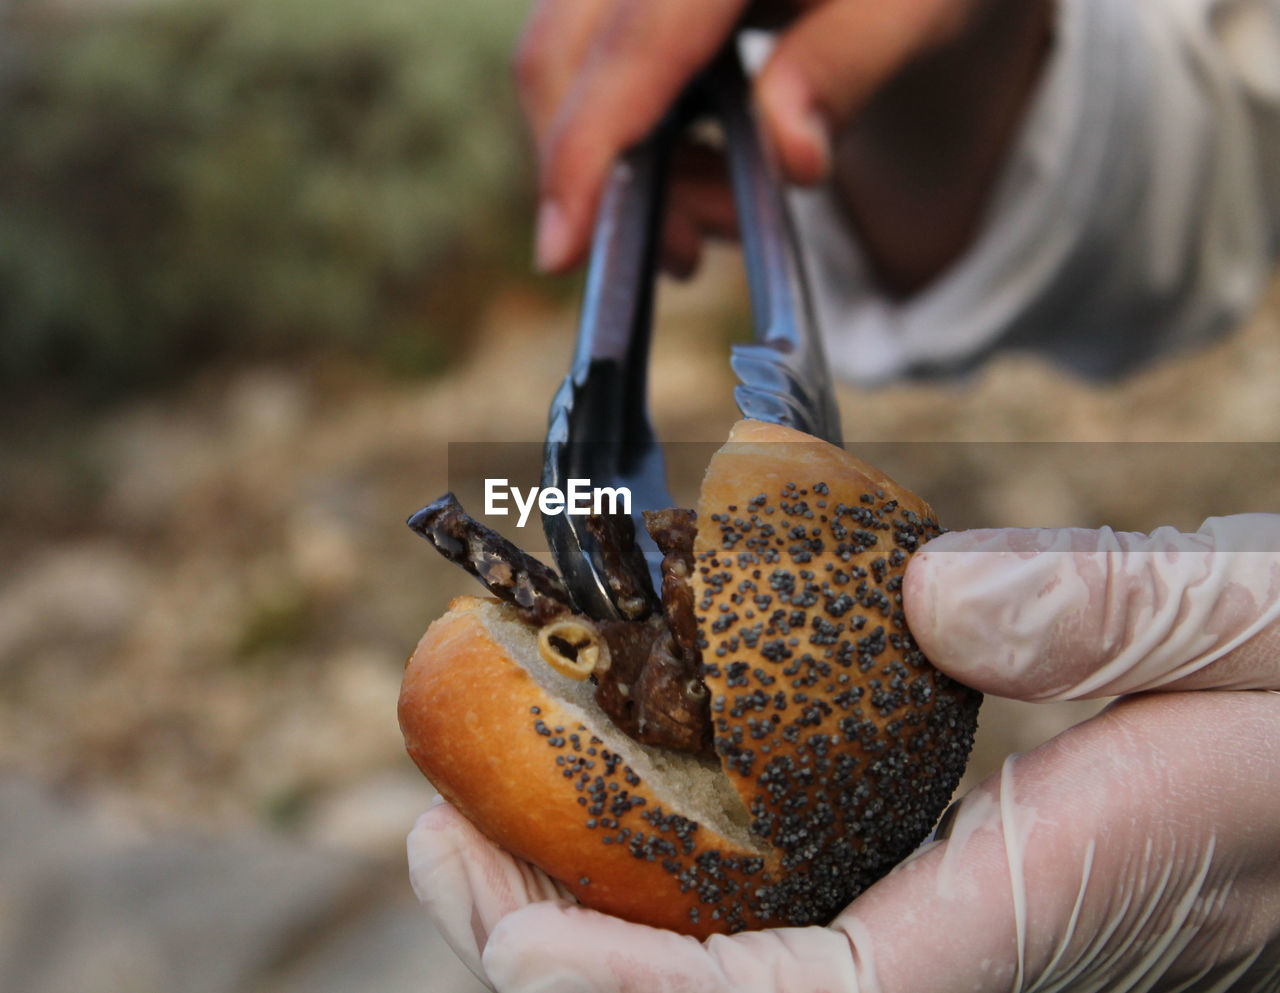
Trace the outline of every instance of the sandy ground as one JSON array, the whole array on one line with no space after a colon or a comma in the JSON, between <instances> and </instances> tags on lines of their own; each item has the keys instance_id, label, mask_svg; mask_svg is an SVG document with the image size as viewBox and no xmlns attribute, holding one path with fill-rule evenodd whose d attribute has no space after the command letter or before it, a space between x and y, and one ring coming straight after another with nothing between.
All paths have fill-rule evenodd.
<instances>
[{"instance_id":1,"label":"sandy ground","mask_svg":"<svg viewBox=\"0 0 1280 993\"><path fill-rule=\"evenodd\" d=\"M511 290L495 298L468 359L444 377L426 382L390 381L334 362L213 371L170 395L137 400L86 421L55 414L0 430L0 761L13 789L0 794L0 818L42 809L49 824L79 825L78 839L118 838L105 848L139 854L166 845L279 867L316 854L334 877L320 900L341 907L318 923L308 917L235 975L202 985L157 969L84 989L287 989L307 976L347 974L322 964L337 927L354 950L344 962L403 962L410 949L434 963L377 989L461 990L469 982L416 919L403 874L403 838L431 792L404 756L394 712L402 661L449 596L475 587L404 528L404 516L456 483L449 443L537 443L571 347L574 312ZM1082 385L1030 359L1003 359L967 383L842 393L847 441L933 501L947 525L1195 526L1206 514L1275 509L1280 480L1280 290L1241 333L1215 346L1167 362L1116 387ZM740 276L725 256L715 256L704 279L664 292L653 379L655 420L663 439L714 443L735 419L725 342L742 313ZM988 701L969 781L993 771L1009 751L1024 751L1097 709L1093 702L1047 708ZM26 955L24 990L56 989L61 981L47 963L72 955L95 929L41 909L12 887L0 901L0 956L22 945L16 919L41 933L45 957ZM49 837L37 817L29 831L0 834L0 860ZM678 496L696 486L696 468L677 457L672 485ZM280 874L279 891L324 874L307 865ZM65 872L50 885L74 906L80 877ZM133 947L123 937L110 951L127 964ZM109 917L116 890L96 896ZM101 848L84 839L67 844L80 853ZM234 918L234 888L222 910Z\"/></svg>"}]
</instances>

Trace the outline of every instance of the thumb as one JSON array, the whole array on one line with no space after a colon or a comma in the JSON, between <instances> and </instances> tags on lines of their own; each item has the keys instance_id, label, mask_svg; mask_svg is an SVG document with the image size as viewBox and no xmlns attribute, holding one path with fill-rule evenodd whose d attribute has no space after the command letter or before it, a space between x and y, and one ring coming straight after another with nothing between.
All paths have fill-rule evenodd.
<instances>
[{"instance_id":1,"label":"thumb","mask_svg":"<svg viewBox=\"0 0 1280 993\"><path fill-rule=\"evenodd\" d=\"M565 899L569 894L540 870L516 858L491 843L450 804L436 801L418 820L408 838L407 849L412 888L432 922L456 954L478 978L487 981L480 961L492 928L505 915L532 902Z\"/></svg>"},{"instance_id":2,"label":"thumb","mask_svg":"<svg viewBox=\"0 0 1280 993\"><path fill-rule=\"evenodd\" d=\"M821 927L791 928L712 936L705 942L668 931L633 924L580 907L540 902L510 914L495 928L484 956L484 970L500 993L623 993L640 990L650 993L806 993L817 990L844 990L853 993L877 988L860 978L845 934Z\"/></svg>"},{"instance_id":3,"label":"thumb","mask_svg":"<svg viewBox=\"0 0 1280 993\"><path fill-rule=\"evenodd\" d=\"M952 677L985 692L1030 701L1108 696L1155 689L1280 689L1280 515L1253 514L1209 519L1194 535L1163 527L1149 535L1084 529L952 532L931 541L910 561L904 583L904 603L910 628L926 655Z\"/></svg>"}]
</instances>

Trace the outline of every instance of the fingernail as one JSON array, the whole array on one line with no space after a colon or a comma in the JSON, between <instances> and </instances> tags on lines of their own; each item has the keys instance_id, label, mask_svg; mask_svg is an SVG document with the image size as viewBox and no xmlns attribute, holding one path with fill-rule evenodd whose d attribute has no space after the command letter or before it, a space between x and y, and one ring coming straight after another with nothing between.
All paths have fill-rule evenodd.
<instances>
[{"instance_id":1,"label":"fingernail","mask_svg":"<svg viewBox=\"0 0 1280 993\"><path fill-rule=\"evenodd\" d=\"M767 120L780 143L785 165L793 180L805 184L820 182L829 175L832 159L832 142L829 123L822 109L815 101L815 96L804 73L792 64L781 63L766 71L767 77L761 81L758 93Z\"/></svg>"},{"instance_id":2,"label":"fingernail","mask_svg":"<svg viewBox=\"0 0 1280 993\"><path fill-rule=\"evenodd\" d=\"M539 207L536 224L535 251L535 268L542 272L550 272L562 268L567 261L570 247L570 231L564 211L556 201L547 199L542 201Z\"/></svg>"},{"instance_id":3,"label":"fingernail","mask_svg":"<svg viewBox=\"0 0 1280 993\"><path fill-rule=\"evenodd\" d=\"M819 109L811 107L802 113L797 121L798 130L810 145L813 159L811 168L817 181L825 180L830 173L832 154L830 131L825 118Z\"/></svg>"}]
</instances>

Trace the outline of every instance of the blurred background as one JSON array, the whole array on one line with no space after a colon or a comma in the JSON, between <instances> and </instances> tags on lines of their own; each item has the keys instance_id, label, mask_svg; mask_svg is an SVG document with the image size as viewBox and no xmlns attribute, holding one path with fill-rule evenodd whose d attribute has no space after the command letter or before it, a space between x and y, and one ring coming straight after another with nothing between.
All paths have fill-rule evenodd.
<instances>
[{"instance_id":1,"label":"blurred background","mask_svg":"<svg viewBox=\"0 0 1280 993\"><path fill-rule=\"evenodd\" d=\"M0 685L0 992L460 991L478 988L419 915L405 875L403 838L432 792L404 755L394 711L403 660L451 595L476 588L405 529L404 517L449 486L449 442L538 442L573 341L577 285L530 275L532 174L506 65L524 10L506 0L0 0ZM1280 480L1280 292L1274 290L1243 330L1216 345L1107 386L1083 384L1030 359L1004 358L964 382L842 393L847 440L935 503L946 524L1196 526L1206 514L1275 509ZM653 378L655 421L667 440L717 442L735 419L726 349L748 318L741 267L731 249L715 249L694 282L663 285ZM1095 704L1040 708L988 701L969 783L1097 709ZM674 489L695 491L698 467L682 464Z\"/></svg>"}]
</instances>

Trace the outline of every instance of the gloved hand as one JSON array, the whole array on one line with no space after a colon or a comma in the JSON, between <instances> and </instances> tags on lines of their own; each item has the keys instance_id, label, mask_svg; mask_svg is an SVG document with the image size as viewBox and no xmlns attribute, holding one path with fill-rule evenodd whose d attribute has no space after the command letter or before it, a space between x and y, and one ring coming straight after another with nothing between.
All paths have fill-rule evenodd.
<instances>
[{"instance_id":1,"label":"gloved hand","mask_svg":"<svg viewBox=\"0 0 1280 993\"><path fill-rule=\"evenodd\" d=\"M987 692L1032 701L1127 694L1099 715L1024 756L1014 756L944 817L943 839L929 844L853 902L830 926L753 932L703 941L628 923L572 905L546 876L492 846L446 804L425 813L409 838L411 872L417 894L455 949L477 974L501 991L854 991L858 993L1001 993L1009 991L1196 993L1280 990L1280 516L1247 515L1209 520L1194 536L1163 529L1149 536L1085 530L954 532L931 541L911 560L904 589L909 622L920 644L941 669Z\"/></svg>"},{"instance_id":2,"label":"gloved hand","mask_svg":"<svg viewBox=\"0 0 1280 993\"><path fill-rule=\"evenodd\" d=\"M919 0L890 4L851 0L700 0L540 0L529 21L515 58L519 95L537 147L540 197L536 257L541 268L560 271L583 259L606 172L618 154L650 131L683 88L719 49L747 11L780 27L775 48L756 80L755 93L762 123L788 180L809 185L831 176L886 287L903 293L917 288L954 259L973 236L1035 83L1050 39L1051 4L1046 0ZM679 152L664 233L666 266L685 274L696 267L702 236L731 233L734 213L721 161L703 144Z\"/></svg>"}]
</instances>

